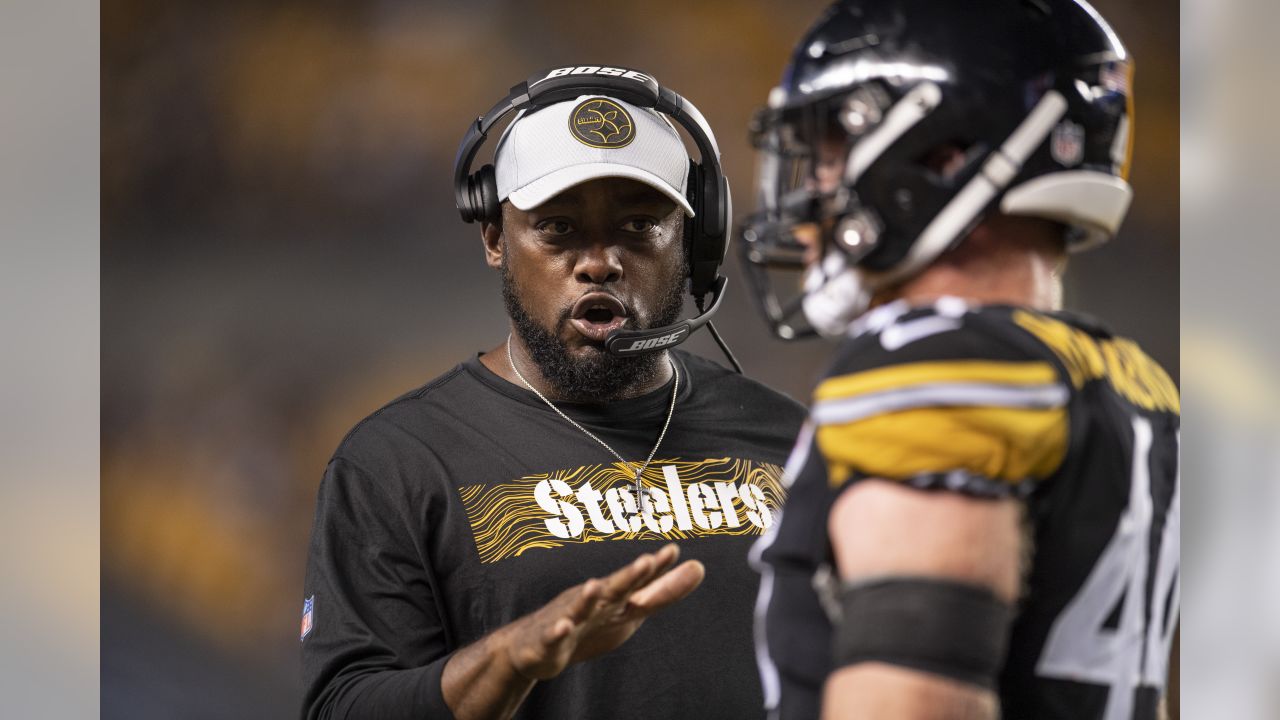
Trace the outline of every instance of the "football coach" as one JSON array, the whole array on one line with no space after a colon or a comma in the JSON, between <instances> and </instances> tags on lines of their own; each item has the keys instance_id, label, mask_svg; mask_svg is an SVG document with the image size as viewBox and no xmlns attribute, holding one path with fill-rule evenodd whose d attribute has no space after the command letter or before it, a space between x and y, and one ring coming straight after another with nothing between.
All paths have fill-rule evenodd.
<instances>
[{"instance_id":1,"label":"football coach","mask_svg":"<svg viewBox=\"0 0 1280 720\"><path fill-rule=\"evenodd\" d=\"M404 720L434 718L763 718L752 638L756 577L746 561L750 544L775 522L784 493L781 467L806 412L800 405L750 379L674 347L710 320L725 291L719 268L725 254L731 206L713 134L695 107L645 74L622 67L573 66L540 73L520 85L468 129L455 168L456 199L464 220L480 224L485 262L500 273L510 335L360 421L338 446L320 485L305 582L302 633L305 718ZM471 170L478 150L499 120L513 118L496 144L493 164ZM701 157L692 159L675 126L683 127ZM698 316L681 320L687 295L692 295Z\"/></svg>"}]
</instances>

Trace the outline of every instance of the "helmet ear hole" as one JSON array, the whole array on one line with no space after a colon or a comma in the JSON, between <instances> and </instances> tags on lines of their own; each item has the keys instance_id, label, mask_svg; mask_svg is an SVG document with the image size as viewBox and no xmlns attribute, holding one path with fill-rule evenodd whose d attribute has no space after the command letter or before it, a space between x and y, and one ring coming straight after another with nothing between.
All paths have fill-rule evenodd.
<instances>
[{"instance_id":1,"label":"helmet ear hole","mask_svg":"<svg viewBox=\"0 0 1280 720\"><path fill-rule=\"evenodd\" d=\"M971 151L974 147L972 143L968 143L957 139L953 139L938 145L928 150L917 158L917 164L935 174L945 181L951 181L966 167L973 158Z\"/></svg>"}]
</instances>

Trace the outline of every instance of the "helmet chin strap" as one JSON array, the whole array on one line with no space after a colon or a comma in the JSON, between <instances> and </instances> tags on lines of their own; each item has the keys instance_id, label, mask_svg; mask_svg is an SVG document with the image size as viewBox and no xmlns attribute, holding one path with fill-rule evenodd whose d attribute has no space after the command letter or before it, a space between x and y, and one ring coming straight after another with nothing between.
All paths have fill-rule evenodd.
<instances>
[{"instance_id":1,"label":"helmet chin strap","mask_svg":"<svg viewBox=\"0 0 1280 720\"><path fill-rule=\"evenodd\" d=\"M823 337L840 337L846 333L851 323L869 307L873 289L868 286L863 273L849 264L847 256L836 248L829 248L822 262L808 269L804 282L803 310L808 323Z\"/></svg>"}]
</instances>

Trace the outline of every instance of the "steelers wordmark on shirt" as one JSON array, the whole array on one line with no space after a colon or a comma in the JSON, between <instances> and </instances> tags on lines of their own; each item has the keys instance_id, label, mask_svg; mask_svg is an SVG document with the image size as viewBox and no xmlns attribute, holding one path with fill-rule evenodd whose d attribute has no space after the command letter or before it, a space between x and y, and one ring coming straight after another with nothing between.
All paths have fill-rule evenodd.
<instances>
[{"instance_id":1,"label":"steelers wordmark on shirt","mask_svg":"<svg viewBox=\"0 0 1280 720\"><path fill-rule=\"evenodd\" d=\"M482 563L490 563L516 556L535 548L546 549L603 540L683 539L710 536L757 536L770 526L785 494L780 481L782 468L769 463L726 457L695 461L679 460L654 461L640 480L648 498L642 512L638 512L632 467L619 463L587 466L526 476L503 483L468 485L459 489Z\"/></svg>"}]
</instances>

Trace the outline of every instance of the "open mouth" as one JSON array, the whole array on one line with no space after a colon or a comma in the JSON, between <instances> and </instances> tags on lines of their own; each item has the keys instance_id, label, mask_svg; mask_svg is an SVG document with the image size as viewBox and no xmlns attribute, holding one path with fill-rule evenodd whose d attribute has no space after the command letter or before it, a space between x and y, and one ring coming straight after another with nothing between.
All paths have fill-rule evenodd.
<instances>
[{"instance_id":1,"label":"open mouth","mask_svg":"<svg viewBox=\"0 0 1280 720\"><path fill-rule=\"evenodd\" d=\"M571 311L570 323L578 332L591 341L603 343L610 333L621 328L626 323L628 316L625 306L611 294L603 292L593 292L585 295L576 302Z\"/></svg>"}]
</instances>

